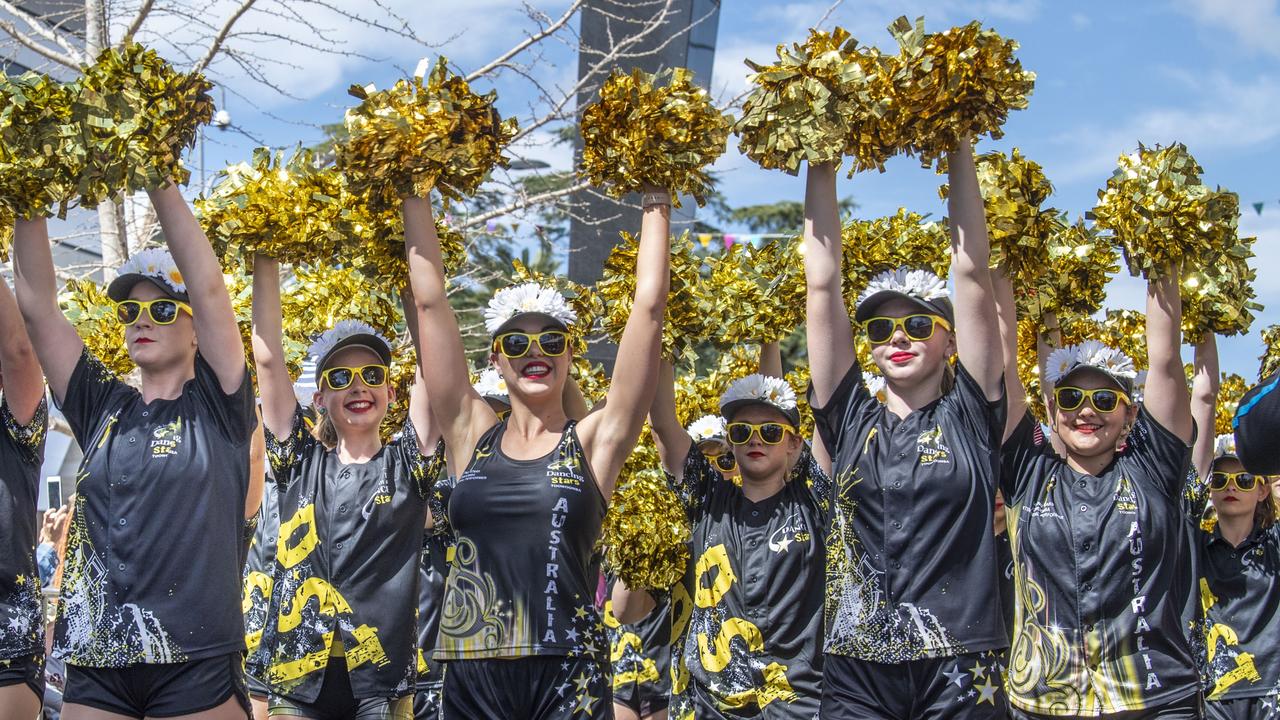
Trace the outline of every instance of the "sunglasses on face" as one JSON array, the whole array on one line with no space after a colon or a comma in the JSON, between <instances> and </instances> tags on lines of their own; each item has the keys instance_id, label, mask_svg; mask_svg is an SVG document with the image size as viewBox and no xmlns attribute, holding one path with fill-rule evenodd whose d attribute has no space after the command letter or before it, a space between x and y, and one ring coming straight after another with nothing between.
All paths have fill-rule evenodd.
<instances>
[{"instance_id":1,"label":"sunglasses on face","mask_svg":"<svg viewBox=\"0 0 1280 720\"><path fill-rule=\"evenodd\" d=\"M492 349L511 359L525 357L535 342L543 355L549 357L557 357L563 355L568 349L568 333L558 330L536 333L510 332L500 335L494 339Z\"/></svg>"},{"instance_id":2,"label":"sunglasses on face","mask_svg":"<svg viewBox=\"0 0 1280 720\"><path fill-rule=\"evenodd\" d=\"M1242 492L1251 492L1256 488L1261 480L1261 477L1247 472L1230 473L1218 471L1214 471L1210 476L1209 487L1210 491L1225 491L1230 483Z\"/></svg>"},{"instance_id":3,"label":"sunglasses on face","mask_svg":"<svg viewBox=\"0 0 1280 720\"><path fill-rule=\"evenodd\" d=\"M373 364L357 368L345 367L329 367L322 374L323 381L331 390L342 390L348 388L354 381L357 375L367 387L374 388L383 386L387 380L388 369L386 365Z\"/></svg>"},{"instance_id":4,"label":"sunglasses on face","mask_svg":"<svg viewBox=\"0 0 1280 720\"><path fill-rule=\"evenodd\" d=\"M116 305L116 319L121 325L128 326L136 323L144 310L148 313L153 323L160 325L168 325L176 321L179 311L185 311L188 315L192 315L192 308L187 304L177 300L164 298L147 301L131 300L120 301Z\"/></svg>"},{"instance_id":5,"label":"sunglasses on face","mask_svg":"<svg viewBox=\"0 0 1280 720\"><path fill-rule=\"evenodd\" d=\"M767 445L775 445L782 442L788 432L794 432L794 428L781 423L771 422L756 424L741 422L734 422L727 425L727 434L729 442L734 445L744 445L749 442L753 434L757 434L762 442Z\"/></svg>"},{"instance_id":6,"label":"sunglasses on face","mask_svg":"<svg viewBox=\"0 0 1280 720\"><path fill-rule=\"evenodd\" d=\"M925 314L914 314L899 318L887 317L871 317L862 324L871 343L879 344L887 342L892 338L896 330L900 327L909 339L915 341L928 341L934 334L938 325L947 330L951 330L951 326L941 317Z\"/></svg>"},{"instance_id":7,"label":"sunglasses on face","mask_svg":"<svg viewBox=\"0 0 1280 720\"><path fill-rule=\"evenodd\" d=\"M1130 398L1123 392L1107 388L1100 388L1087 390L1069 386L1056 388L1054 396L1059 409L1066 411L1074 411L1080 408L1087 398L1094 410L1101 413L1109 413L1115 411L1122 400L1127 405L1131 403Z\"/></svg>"},{"instance_id":8,"label":"sunglasses on face","mask_svg":"<svg viewBox=\"0 0 1280 720\"><path fill-rule=\"evenodd\" d=\"M722 451L720 452L704 452L704 456L716 466L721 472L730 472L736 468L736 460L731 452Z\"/></svg>"}]
</instances>

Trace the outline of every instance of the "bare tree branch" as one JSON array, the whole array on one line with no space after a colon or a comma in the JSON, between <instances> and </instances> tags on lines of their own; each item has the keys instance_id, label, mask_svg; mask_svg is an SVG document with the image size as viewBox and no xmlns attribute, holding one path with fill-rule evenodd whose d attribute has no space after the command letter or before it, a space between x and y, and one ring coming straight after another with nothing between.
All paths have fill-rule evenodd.
<instances>
[{"instance_id":1,"label":"bare tree branch","mask_svg":"<svg viewBox=\"0 0 1280 720\"><path fill-rule=\"evenodd\" d=\"M218 54L231 31L240 18L251 9L257 0L242 0L241 4L232 14L223 25L221 29L211 42L205 55L193 68L192 72L202 72Z\"/></svg>"},{"instance_id":2,"label":"bare tree branch","mask_svg":"<svg viewBox=\"0 0 1280 720\"><path fill-rule=\"evenodd\" d=\"M517 212L531 207L548 204L557 199L590 188L591 184L587 181L583 180L561 189L546 192L535 195L522 197L503 207L474 215L457 225L457 229L464 230L484 225L490 220Z\"/></svg>"},{"instance_id":3,"label":"bare tree branch","mask_svg":"<svg viewBox=\"0 0 1280 720\"><path fill-rule=\"evenodd\" d=\"M143 0L142 4L138 11L122 36L120 42L121 46L130 41L134 35L138 32L149 15L154 5L154 0Z\"/></svg>"},{"instance_id":4,"label":"bare tree branch","mask_svg":"<svg viewBox=\"0 0 1280 720\"><path fill-rule=\"evenodd\" d=\"M71 69L79 69L80 63L72 56L63 54L33 41L24 33L19 30L14 24L6 20L0 20L0 30L9 35L19 44L47 59Z\"/></svg>"},{"instance_id":5,"label":"bare tree branch","mask_svg":"<svg viewBox=\"0 0 1280 720\"><path fill-rule=\"evenodd\" d=\"M467 82L472 82L504 64L531 46L554 34L567 24L586 0L574 0L561 17L538 32L529 36L506 52L500 55L492 61L466 76Z\"/></svg>"}]
</instances>

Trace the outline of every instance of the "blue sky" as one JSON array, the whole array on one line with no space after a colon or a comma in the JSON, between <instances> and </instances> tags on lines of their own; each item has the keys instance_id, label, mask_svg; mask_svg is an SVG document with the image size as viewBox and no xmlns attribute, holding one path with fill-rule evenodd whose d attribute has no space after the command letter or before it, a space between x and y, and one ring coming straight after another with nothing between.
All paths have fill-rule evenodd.
<instances>
[{"instance_id":1,"label":"blue sky","mask_svg":"<svg viewBox=\"0 0 1280 720\"><path fill-rule=\"evenodd\" d=\"M977 19L1023 44L1018 56L1039 77L1029 109L1012 114L1001 142L982 141L979 150L1018 148L1042 165L1058 191L1050 203L1075 215L1090 209L1120 155L1143 143L1185 142L1204 168L1206 183L1222 185L1241 194L1241 234L1256 235L1257 296L1266 306L1250 337L1221 340L1224 369L1253 378L1261 348L1257 333L1280 316L1280 239L1280 176L1275 171L1280 135L1280 13L1276 0L1181 0L1129 2L1052 2L1033 0L848 0L836 8L824 27L841 24L864 43L894 47L885 27L899 15L925 15L927 26L936 29ZM290 100L222 69L230 94L226 105L237 125L274 146L316 141L320 134L307 123L339 121L348 102L345 90L350 83L387 85L415 66L423 48L353 32L348 47L382 58L382 62L291 52L300 70L277 69L272 75L303 97ZM718 53L711 89L720 97L732 97L746 87L745 58L770 61L775 43L800 40L831 5L830 1L785 3L724 0L719 24ZM459 68L472 69L514 44L530 26L517 1L479 0L453 3L388 0L403 10L420 34L443 43L440 48ZM936 192L939 178L910 159L894 159L884 174L871 173L840 181L840 194L854 196L860 217L888 214L900 206L941 216L945 209ZM731 205L803 198L803 179L761 170L738 154L733 144L716 167ZM210 131L206 162L211 169L247 157L253 143L235 134ZM540 81L563 85L572 81L577 63L567 46L551 45L538 69ZM510 75L495 83L504 113L525 113L531 97L527 82ZM1125 275L1109 287L1108 307L1142 308L1143 286ZM568 151L548 145L539 133L521 151L567 168ZM566 3L533 1L551 16ZM1258 201L1267 203L1260 216L1249 205Z\"/></svg>"}]
</instances>

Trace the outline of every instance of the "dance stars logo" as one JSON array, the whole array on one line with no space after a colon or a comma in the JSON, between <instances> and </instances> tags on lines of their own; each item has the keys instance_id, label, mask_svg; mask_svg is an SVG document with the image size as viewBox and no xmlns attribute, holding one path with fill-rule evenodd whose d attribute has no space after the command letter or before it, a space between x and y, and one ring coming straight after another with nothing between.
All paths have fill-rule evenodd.
<instances>
[{"instance_id":1,"label":"dance stars logo","mask_svg":"<svg viewBox=\"0 0 1280 720\"><path fill-rule=\"evenodd\" d=\"M811 536L804 524L802 516L798 513L793 513L786 521L782 527L774 531L770 536L768 543L769 550L777 554L787 552L793 544L806 544L811 540Z\"/></svg>"},{"instance_id":2,"label":"dance stars logo","mask_svg":"<svg viewBox=\"0 0 1280 720\"><path fill-rule=\"evenodd\" d=\"M179 417L174 422L156 427L152 432L152 437L149 447L151 458L166 457L176 454L183 438L182 431L183 420Z\"/></svg>"},{"instance_id":3,"label":"dance stars logo","mask_svg":"<svg viewBox=\"0 0 1280 720\"><path fill-rule=\"evenodd\" d=\"M937 426L933 429L922 433L917 438L917 450L920 465L924 466L941 463L950 464L951 449L943 443L943 435L941 426Z\"/></svg>"}]
</instances>

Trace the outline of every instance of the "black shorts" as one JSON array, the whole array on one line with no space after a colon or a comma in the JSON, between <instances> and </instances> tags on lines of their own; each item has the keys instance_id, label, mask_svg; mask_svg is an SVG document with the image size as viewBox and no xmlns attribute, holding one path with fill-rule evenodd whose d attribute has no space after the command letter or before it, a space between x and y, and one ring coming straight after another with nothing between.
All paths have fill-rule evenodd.
<instances>
[{"instance_id":1,"label":"black shorts","mask_svg":"<svg viewBox=\"0 0 1280 720\"><path fill-rule=\"evenodd\" d=\"M1205 717L1209 720L1275 720L1280 717L1280 695L1270 695L1263 697L1245 698L1209 701L1205 702Z\"/></svg>"},{"instance_id":2,"label":"black shorts","mask_svg":"<svg viewBox=\"0 0 1280 720\"><path fill-rule=\"evenodd\" d=\"M670 694L667 682L625 682L613 684L613 703L628 708L642 718L667 709L670 703Z\"/></svg>"},{"instance_id":3,"label":"black shorts","mask_svg":"<svg viewBox=\"0 0 1280 720\"><path fill-rule=\"evenodd\" d=\"M270 687L261 680L251 674L246 673L246 684L248 692L251 698L255 699L264 700L270 696L271 692Z\"/></svg>"},{"instance_id":4,"label":"black shorts","mask_svg":"<svg viewBox=\"0 0 1280 720\"><path fill-rule=\"evenodd\" d=\"M608 664L594 659L553 656L535 656L516 659L457 660L446 663L441 718L445 720L490 720L494 718L509 720L580 720L610 717L612 712L612 693Z\"/></svg>"},{"instance_id":5,"label":"black shorts","mask_svg":"<svg viewBox=\"0 0 1280 720\"><path fill-rule=\"evenodd\" d=\"M1205 717L1205 705L1199 691L1188 697L1159 707L1094 716L1099 720L1199 720ZM1041 715L1020 710L1015 707L1011 709L1010 717L1016 720L1062 720L1060 716ZM1228 717L1254 718L1266 716L1241 715Z\"/></svg>"},{"instance_id":6,"label":"black shorts","mask_svg":"<svg viewBox=\"0 0 1280 720\"><path fill-rule=\"evenodd\" d=\"M440 717L443 680L432 682L425 682L419 681L414 698L413 706L415 720L436 720Z\"/></svg>"},{"instance_id":7,"label":"black shorts","mask_svg":"<svg viewBox=\"0 0 1280 720\"><path fill-rule=\"evenodd\" d=\"M197 713L217 708L233 697L242 706L248 718L252 715L243 669L243 655L237 652L232 654L174 664L138 664L121 668L98 668L68 665L66 686L63 699L64 706L75 704L129 717L172 717Z\"/></svg>"},{"instance_id":8,"label":"black shorts","mask_svg":"<svg viewBox=\"0 0 1280 720\"><path fill-rule=\"evenodd\" d=\"M313 702L305 702L275 695L270 696L269 714L274 717L278 716L304 718L312 720L413 720L413 695L359 699L354 698L345 658L329 658L319 693Z\"/></svg>"},{"instance_id":9,"label":"black shorts","mask_svg":"<svg viewBox=\"0 0 1280 720\"><path fill-rule=\"evenodd\" d=\"M1003 688L1003 670L999 651L986 651L950 657L926 659L898 664L883 664L832 654L825 654L820 718L824 720L847 720L873 718L893 720L1005 720L1008 716L1008 704Z\"/></svg>"},{"instance_id":10,"label":"black shorts","mask_svg":"<svg viewBox=\"0 0 1280 720\"><path fill-rule=\"evenodd\" d=\"M7 659L0 659L0 687L25 683L35 694L39 698L43 699L45 687L45 658L44 653Z\"/></svg>"}]
</instances>

